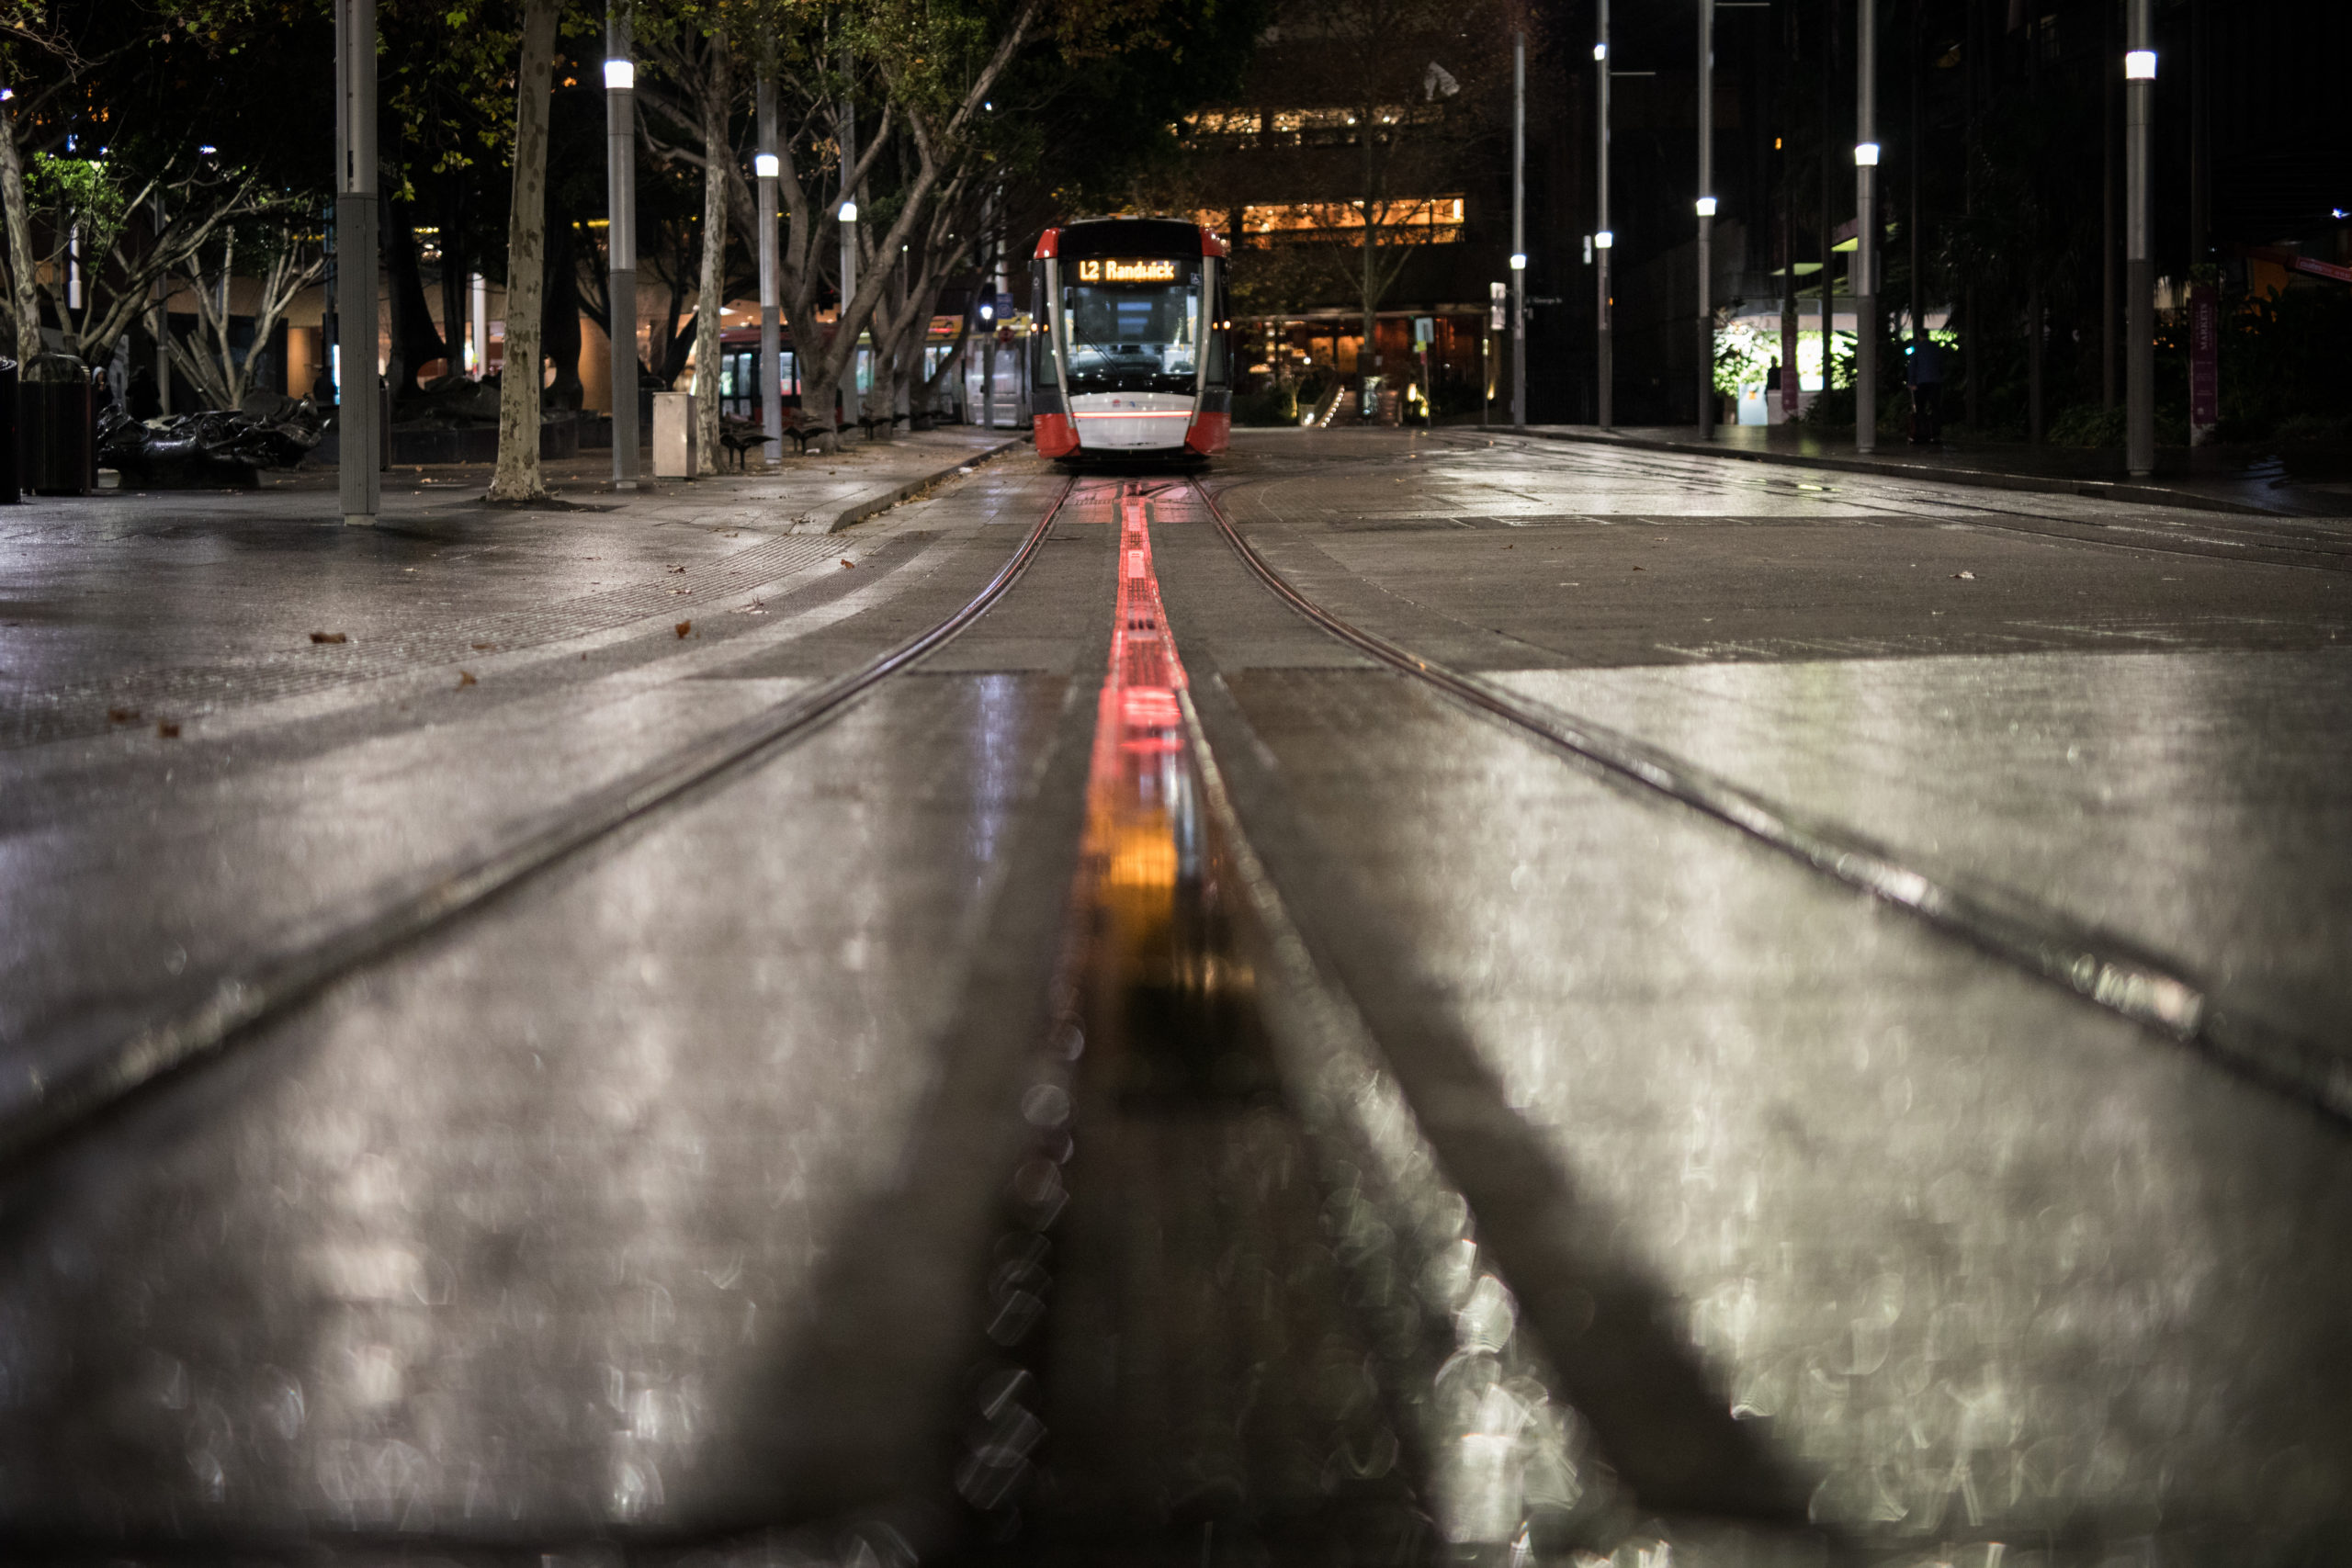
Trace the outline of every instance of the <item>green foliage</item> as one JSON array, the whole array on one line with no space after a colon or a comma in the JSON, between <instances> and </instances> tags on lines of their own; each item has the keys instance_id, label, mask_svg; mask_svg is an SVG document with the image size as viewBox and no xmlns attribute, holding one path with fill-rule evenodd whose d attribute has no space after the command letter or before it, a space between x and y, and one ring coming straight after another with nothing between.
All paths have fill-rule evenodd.
<instances>
[{"instance_id":1,"label":"green foliage","mask_svg":"<svg viewBox=\"0 0 2352 1568\"><path fill-rule=\"evenodd\" d=\"M1254 392L1238 393L1234 396L1231 409L1233 423L1238 425L1263 427L1296 425L1299 418L1299 400L1297 387L1276 382Z\"/></svg>"},{"instance_id":2,"label":"green foliage","mask_svg":"<svg viewBox=\"0 0 2352 1568\"><path fill-rule=\"evenodd\" d=\"M120 234L128 218L129 199L106 161L56 156L40 151L34 154L25 178L27 200L31 209L47 211L81 229L85 255L103 254Z\"/></svg>"}]
</instances>

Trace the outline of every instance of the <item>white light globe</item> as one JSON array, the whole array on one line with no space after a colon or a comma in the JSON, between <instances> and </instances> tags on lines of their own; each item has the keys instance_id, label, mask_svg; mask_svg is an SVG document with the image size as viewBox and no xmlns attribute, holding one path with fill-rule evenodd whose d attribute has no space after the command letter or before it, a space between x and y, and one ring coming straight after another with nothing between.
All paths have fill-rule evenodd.
<instances>
[{"instance_id":1,"label":"white light globe","mask_svg":"<svg viewBox=\"0 0 2352 1568\"><path fill-rule=\"evenodd\" d=\"M635 69L633 60L624 59L607 59L603 64L605 84L608 90L634 90Z\"/></svg>"}]
</instances>

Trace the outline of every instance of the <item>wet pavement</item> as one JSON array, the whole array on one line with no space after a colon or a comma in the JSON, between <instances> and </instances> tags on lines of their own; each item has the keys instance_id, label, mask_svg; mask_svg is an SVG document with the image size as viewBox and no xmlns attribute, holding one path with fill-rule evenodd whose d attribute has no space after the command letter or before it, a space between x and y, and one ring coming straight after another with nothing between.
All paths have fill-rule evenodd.
<instances>
[{"instance_id":1,"label":"wet pavement","mask_svg":"<svg viewBox=\"0 0 2352 1568\"><path fill-rule=\"evenodd\" d=\"M1913 444L1900 432L1883 433L1872 454L1857 452L1851 429L1833 433L1797 423L1757 426L1720 425L1703 438L1696 426L1533 426L1528 432L1542 438L1805 466L2030 492L2091 495L2131 503L2287 516L2340 516L2352 512L2352 464L2340 450L2321 443L2158 448L2153 472L2135 478L2128 473L2121 451L1951 435L1942 442Z\"/></svg>"},{"instance_id":2,"label":"wet pavement","mask_svg":"<svg viewBox=\"0 0 2352 1568\"><path fill-rule=\"evenodd\" d=\"M427 933L17 1162L0 1180L0 1532L25 1561L1512 1562L2308 1562L2352 1551L2352 1128L1673 801L1571 760L1318 630L1256 581L1214 525L1209 498L1292 589L1371 634L1876 847L1897 863L2150 951L2281 1035L2352 1061L2352 526L1456 433L1262 433L1202 476L1064 476L1009 455L831 538L781 490L602 499L605 513L496 514L428 500L362 539L304 522L300 494L27 506L0 534L8 927L0 965L0 1117L38 1104L43 1082L254 955L300 952L344 912L466 863L571 800L854 669L967 604L1058 505L1026 573L962 636L822 723Z\"/></svg>"}]
</instances>

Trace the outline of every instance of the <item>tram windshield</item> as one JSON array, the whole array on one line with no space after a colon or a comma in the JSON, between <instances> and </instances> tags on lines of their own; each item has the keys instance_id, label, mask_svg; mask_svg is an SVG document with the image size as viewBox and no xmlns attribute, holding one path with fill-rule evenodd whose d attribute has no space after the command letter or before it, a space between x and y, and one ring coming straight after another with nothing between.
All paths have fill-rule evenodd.
<instances>
[{"instance_id":1,"label":"tram windshield","mask_svg":"<svg viewBox=\"0 0 2352 1568\"><path fill-rule=\"evenodd\" d=\"M1194 389L1201 329L1201 283L1197 275L1173 284L1148 287L1077 284L1065 288L1071 390L1076 391L1154 391L1188 394Z\"/></svg>"}]
</instances>

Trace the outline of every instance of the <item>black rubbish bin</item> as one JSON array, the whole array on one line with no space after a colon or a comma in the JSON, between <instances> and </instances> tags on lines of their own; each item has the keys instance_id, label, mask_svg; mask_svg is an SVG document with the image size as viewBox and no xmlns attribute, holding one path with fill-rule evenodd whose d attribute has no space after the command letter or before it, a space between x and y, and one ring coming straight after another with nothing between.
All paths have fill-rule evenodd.
<instances>
[{"instance_id":1,"label":"black rubbish bin","mask_svg":"<svg viewBox=\"0 0 2352 1568\"><path fill-rule=\"evenodd\" d=\"M21 502L18 457L18 366L13 359L0 357L0 504L16 504Z\"/></svg>"},{"instance_id":2,"label":"black rubbish bin","mask_svg":"<svg viewBox=\"0 0 2352 1568\"><path fill-rule=\"evenodd\" d=\"M96 465L93 394L90 381L78 374L63 381L20 382L17 391L19 476L23 488L45 496L87 495L94 489Z\"/></svg>"}]
</instances>

